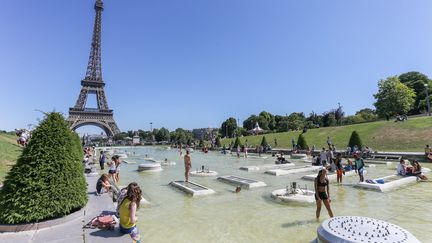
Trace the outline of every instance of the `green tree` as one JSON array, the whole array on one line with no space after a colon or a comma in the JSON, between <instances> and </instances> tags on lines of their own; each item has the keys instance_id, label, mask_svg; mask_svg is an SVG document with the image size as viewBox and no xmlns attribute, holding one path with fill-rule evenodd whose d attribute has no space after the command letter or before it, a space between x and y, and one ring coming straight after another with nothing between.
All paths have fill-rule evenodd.
<instances>
[{"instance_id":1,"label":"green tree","mask_svg":"<svg viewBox=\"0 0 432 243\"><path fill-rule=\"evenodd\" d=\"M400 75L399 78L400 82L404 84L408 87L414 90L414 91L416 95L415 101L413 105L411 110L408 112L411 114L417 114L421 112L421 110L425 107L422 107L421 101L426 99L426 95L425 91L426 87L423 85L428 84L429 86L427 87L430 94L431 88L431 80L426 75L419 72L413 71L412 71Z\"/></svg>"},{"instance_id":2,"label":"green tree","mask_svg":"<svg viewBox=\"0 0 432 243\"><path fill-rule=\"evenodd\" d=\"M300 148L301 149L307 149L308 147L308 145L304 136L302 135L304 134L300 134L298 137L297 144Z\"/></svg>"},{"instance_id":3,"label":"green tree","mask_svg":"<svg viewBox=\"0 0 432 243\"><path fill-rule=\"evenodd\" d=\"M160 142L161 141L169 141L170 139L170 134L169 130L163 127L162 128L158 130L155 136L156 141Z\"/></svg>"},{"instance_id":4,"label":"green tree","mask_svg":"<svg viewBox=\"0 0 432 243\"><path fill-rule=\"evenodd\" d=\"M384 80L380 80L378 84L379 89L377 94L373 94L376 101L374 104L377 112L379 116L384 117L389 116L393 116L399 114L406 114L413 106L415 101L416 95L413 89L409 88L404 84L399 81L398 77L393 76Z\"/></svg>"},{"instance_id":5,"label":"green tree","mask_svg":"<svg viewBox=\"0 0 432 243\"><path fill-rule=\"evenodd\" d=\"M265 136L263 136L261 142L261 146L265 147L269 144L268 143Z\"/></svg>"},{"instance_id":6,"label":"green tree","mask_svg":"<svg viewBox=\"0 0 432 243\"><path fill-rule=\"evenodd\" d=\"M66 215L84 206L87 201L87 193L86 182L83 173L83 164L82 166L83 152L78 135L70 130L68 124L61 114L54 112L47 114L45 118L33 132L32 137L28 145L23 151L17 162L12 168L5 180L3 189L0 192L0 222L6 224L12 224L38 222L47 219L61 217Z\"/></svg>"},{"instance_id":7,"label":"green tree","mask_svg":"<svg viewBox=\"0 0 432 243\"><path fill-rule=\"evenodd\" d=\"M221 147L221 140L219 136L216 138L215 145L217 147Z\"/></svg>"},{"instance_id":8,"label":"green tree","mask_svg":"<svg viewBox=\"0 0 432 243\"><path fill-rule=\"evenodd\" d=\"M124 132L122 132L115 134L113 137L113 139L114 141L125 140L128 135L128 134Z\"/></svg>"},{"instance_id":9,"label":"green tree","mask_svg":"<svg viewBox=\"0 0 432 243\"><path fill-rule=\"evenodd\" d=\"M335 111L334 110L327 112L323 113L322 118L324 128L325 127L335 126L337 123L336 117L335 115Z\"/></svg>"},{"instance_id":10,"label":"green tree","mask_svg":"<svg viewBox=\"0 0 432 243\"><path fill-rule=\"evenodd\" d=\"M186 144L191 145L193 136L191 132L183 129L181 128L177 128L175 131L170 133L171 142L175 143L176 144Z\"/></svg>"},{"instance_id":11,"label":"green tree","mask_svg":"<svg viewBox=\"0 0 432 243\"><path fill-rule=\"evenodd\" d=\"M316 126L314 127L319 127L323 126L322 116L312 111L309 115L307 119L307 121L313 122L312 123Z\"/></svg>"},{"instance_id":12,"label":"green tree","mask_svg":"<svg viewBox=\"0 0 432 243\"><path fill-rule=\"evenodd\" d=\"M337 124L341 125L342 123L342 121L344 117L345 113L342 108L342 106L339 106L338 108L334 110L334 114L336 121Z\"/></svg>"},{"instance_id":13,"label":"green tree","mask_svg":"<svg viewBox=\"0 0 432 243\"><path fill-rule=\"evenodd\" d=\"M306 121L306 119L303 112L293 112L287 117L288 125L289 129L294 130L302 129L305 125Z\"/></svg>"},{"instance_id":14,"label":"green tree","mask_svg":"<svg viewBox=\"0 0 432 243\"><path fill-rule=\"evenodd\" d=\"M243 123L243 127L247 130L250 130L254 128L257 123L262 129L267 130L269 129L269 124L265 117L264 116L260 116L252 115L250 117L246 119Z\"/></svg>"},{"instance_id":15,"label":"green tree","mask_svg":"<svg viewBox=\"0 0 432 243\"><path fill-rule=\"evenodd\" d=\"M267 126L261 125L262 128L266 130L274 130L276 128L276 124L275 117L274 115L268 112L264 111L262 111L258 116L262 118L259 120L263 120L267 121L263 123L267 124Z\"/></svg>"},{"instance_id":16,"label":"green tree","mask_svg":"<svg viewBox=\"0 0 432 243\"><path fill-rule=\"evenodd\" d=\"M233 148L237 148L237 146L243 147L241 146L243 146L239 138L240 137L236 137L233 147Z\"/></svg>"},{"instance_id":17,"label":"green tree","mask_svg":"<svg viewBox=\"0 0 432 243\"><path fill-rule=\"evenodd\" d=\"M237 122L235 118L231 117L222 123L220 130L220 134L221 134L226 137L230 137L230 138L234 137L234 133L237 128Z\"/></svg>"},{"instance_id":18,"label":"green tree","mask_svg":"<svg viewBox=\"0 0 432 243\"><path fill-rule=\"evenodd\" d=\"M203 140L201 138L199 141L198 147L203 148L205 145Z\"/></svg>"},{"instance_id":19,"label":"green tree","mask_svg":"<svg viewBox=\"0 0 432 243\"><path fill-rule=\"evenodd\" d=\"M375 110L369 108L365 108L356 112L355 115L360 117L365 121L374 121L378 119L378 117L375 111Z\"/></svg>"},{"instance_id":20,"label":"green tree","mask_svg":"<svg viewBox=\"0 0 432 243\"><path fill-rule=\"evenodd\" d=\"M355 145L359 148L362 148L363 146L363 144L359 135L356 131L353 131L349 140L349 144L348 142L349 147L353 148Z\"/></svg>"}]
</instances>

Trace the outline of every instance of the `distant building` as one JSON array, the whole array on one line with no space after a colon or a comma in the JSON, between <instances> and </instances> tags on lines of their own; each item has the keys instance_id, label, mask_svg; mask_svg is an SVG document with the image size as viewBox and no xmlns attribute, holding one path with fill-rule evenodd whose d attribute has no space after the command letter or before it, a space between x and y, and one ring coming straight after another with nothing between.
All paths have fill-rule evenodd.
<instances>
[{"instance_id":1,"label":"distant building","mask_svg":"<svg viewBox=\"0 0 432 243\"><path fill-rule=\"evenodd\" d=\"M192 132L194 139L210 140L216 137L217 137L218 133L218 129L216 128L201 128L197 129L193 129Z\"/></svg>"},{"instance_id":2,"label":"distant building","mask_svg":"<svg viewBox=\"0 0 432 243\"><path fill-rule=\"evenodd\" d=\"M137 134L135 134L132 139L132 144L135 145L140 145L141 144L139 135Z\"/></svg>"}]
</instances>

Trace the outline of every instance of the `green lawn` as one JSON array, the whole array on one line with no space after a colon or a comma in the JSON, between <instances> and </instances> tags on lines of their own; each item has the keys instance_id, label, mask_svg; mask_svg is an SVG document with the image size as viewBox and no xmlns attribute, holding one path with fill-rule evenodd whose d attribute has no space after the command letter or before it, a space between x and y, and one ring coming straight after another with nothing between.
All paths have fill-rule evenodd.
<instances>
[{"instance_id":1,"label":"green lawn","mask_svg":"<svg viewBox=\"0 0 432 243\"><path fill-rule=\"evenodd\" d=\"M0 133L0 183L3 181L7 173L10 169L13 164L15 164L16 161L22 150L17 144L16 141L16 137L15 135Z\"/></svg>"},{"instance_id":2,"label":"green lawn","mask_svg":"<svg viewBox=\"0 0 432 243\"><path fill-rule=\"evenodd\" d=\"M405 122L382 121L344 126L313 129L308 130L304 135L309 146L315 145L317 149L326 146L327 136L330 136L337 149L345 149L348 143L352 131L356 130L359 134L364 144L375 150L382 151L407 151L418 152L423 151L426 144L432 144L432 117L421 117L419 118L412 118ZM291 139L294 138L296 142L300 132L284 132L282 133L266 134L266 139L274 148L274 138L277 138L278 144L277 148L291 148ZM240 138L243 144L247 138L249 145L255 146L261 143L262 135L250 136ZM222 139L221 143L228 146L232 139Z\"/></svg>"}]
</instances>

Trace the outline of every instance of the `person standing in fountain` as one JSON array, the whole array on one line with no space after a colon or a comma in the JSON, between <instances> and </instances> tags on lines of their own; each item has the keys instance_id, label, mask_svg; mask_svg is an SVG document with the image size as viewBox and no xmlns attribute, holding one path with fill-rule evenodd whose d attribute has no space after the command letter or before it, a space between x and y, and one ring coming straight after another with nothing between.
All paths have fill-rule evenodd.
<instances>
[{"instance_id":1,"label":"person standing in fountain","mask_svg":"<svg viewBox=\"0 0 432 243\"><path fill-rule=\"evenodd\" d=\"M189 150L186 150L186 155L184 156L185 172L185 182L188 182L189 177L189 173L192 166L191 165L191 158Z\"/></svg>"},{"instance_id":2,"label":"person standing in fountain","mask_svg":"<svg viewBox=\"0 0 432 243\"><path fill-rule=\"evenodd\" d=\"M128 185L126 194L125 198L121 202L119 207L120 223L120 232L124 234L129 234L131 237L134 243L140 243L140 235L138 229L136 225L137 219L136 212L139 208L142 196L142 192L140 188L136 182L133 182Z\"/></svg>"},{"instance_id":3,"label":"person standing in fountain","mask_svg":"<svg viewBox=\"0 0 432 243\"><path fill-rule=\"evenodd\" d=\"M334 162L334 163L336 167L337 179L337 183L340 184L338 183L342 184L342 180L343 170L342 162L341 153L337 153L336 158Z\"/></svg>"},{"instance_id":4,"label":"person standing in fountain","mask_svg":"<svg viewBox=\"0 0 432 243\"><path fill-rule=\"evenodd\" d=\"M320 170L314 182L315 191L316 207L317 205L316 214L316 219L319 220L322 203L324 203L330 217L333 217L333 213L330 206L331 199L330 201L329 185L329 181L327 177L327 170L325 169L321 169L323 170Z\"/></svg>"},{"instance_id":5,"label":"person standing in fountain","mask_svg":"<svg viewBox=\"0 0 432 243\"><path fill-rule=\"evenodd\" d=\"M364 180L364 165L365 165L363 160L356 152L354 155L355 161L354 161L356 169L355 167L356 174L357 172L359 176L360 178L360 182L363 182Z\"/></svg>"}]
</instances>

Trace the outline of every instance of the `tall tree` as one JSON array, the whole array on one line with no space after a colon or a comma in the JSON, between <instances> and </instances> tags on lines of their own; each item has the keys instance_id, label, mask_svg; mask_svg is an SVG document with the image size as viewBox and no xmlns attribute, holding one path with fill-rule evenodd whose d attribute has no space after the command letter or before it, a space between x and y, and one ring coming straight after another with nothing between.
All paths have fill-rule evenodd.
<instances>
[{"instance_id":1,"label":"tall tree","mask_svg":"<svg viewBox=\"0 0 432 243\"><path fill-rule=\"evenodd\" d=\"M337 124L341 125L343 117L344 117L345 113L342 108L342 106L339 106L335 111L334 113L336 121L337 121Z\"/></svg>"},{"instance_id":2,"label":"tall tree","mask_svg":"<svg viewBox=\"0 0 432 243\"><path fill-rule=\"evenodd\" d=\"M406 114L413 106L415 101L416 95L413 89L400 82L397 76L392 76L384 80L380 80L378 84L379 92L373 95L376 100L374 104L377 112L379 116L384 117L389 116L393 116L397 114Z\"/></svg>"},{"instance_id":3,"label":"tall tree","mask_svg":"<svg viewBox=\"0 0 432 243\"><path fill-rule=\"evenodd\" d=\"M288 125L289 129L294 130L301 129L305 126L306 120L306 119L303 112L293 112L287 117Z\"/></svg>"},{"instance_id":4,"label":"tall tree","mask_svg":"<svg viewBox=\"0 0 432 243\"><path fill-rule=\"evenodd\" d=\"M262 117L267 123L267 127L264 127L264 125L261 125L262 128L268 130L274 130L276 128L276 124L275 117L274 115L268 112L264 111L262 111L259 115L259 117Z\"/></svg>"},{"instance_id":5,"label":"tall tree","mask_svg":"<svg viewBox=\"0 0 432 243\"><path fill-rule=\"evenodd\" d=\"M169 141L170 139L170 134L169 130L163 127L162 128L158 130L155 136L156 141L160 142L161 141Z\"/></svg>"},{"instance_id":6,"label":"tall tree","mask_svg":"<svg viewBox=\"0 0 432 243\"><path fill-rule=\"evenodd\" d=\"M430 86L426 87L431 91L431 81L426 75L419 72L413 71L412 71L400 75L399 78L400 82L404 84L410 88L413 89L416 94L416 98L412 108L409 112L411 114L416 114L420 113L421 109L424 108L420 104L422 100L425 100L426 96L425 89L427 88L423 85L427 84Z\"/></svg>"},{"instance_id":7,"label":"tall tree","mask_svg":"<svg viewBox=\"0 0 432 243\"><path fill-rule=\"evenodd\" d=\"M231 117L222 123L220 130L220 133L225 137L234 137L234 133L237 128L237 122L235 118Z\"/></svg>"},{"instance_id":8,"label":"tall tree","mask_svg":"<svg viewBox=\"0 0 432 243\"><path fill-rule=\"evenodd\" d=\"M314 125L319 127L323 126L322 116L312 111L309 115L307 119L307 121L309 121L313 123Z\"/></svg>"},{"instance_id":9,"label":"tall tree","mask_svg":"<svg viewBox=\"0 0 432 243\"><path fill-rule=\"evenodd\" d=\"M246 119L243 123L243 127L248 130L250 130L254 128L257 123L262 129L266 130L270 129L269 128L268 122L264 116L260 116L252 115L250 117Z\"/></svg>"},{"instance_id":10,"label":"tall tree","mask_svg":"<svg viewBox=\"0 0 432 243\"><path fill-rule=\"evenodd\" d=\"M332 111L325 112L323 113L322 118L323 126L325 127L334 126L338 123L337 122L335 114L335 110L330 110Z\"/></svg>"}]
</instances>

